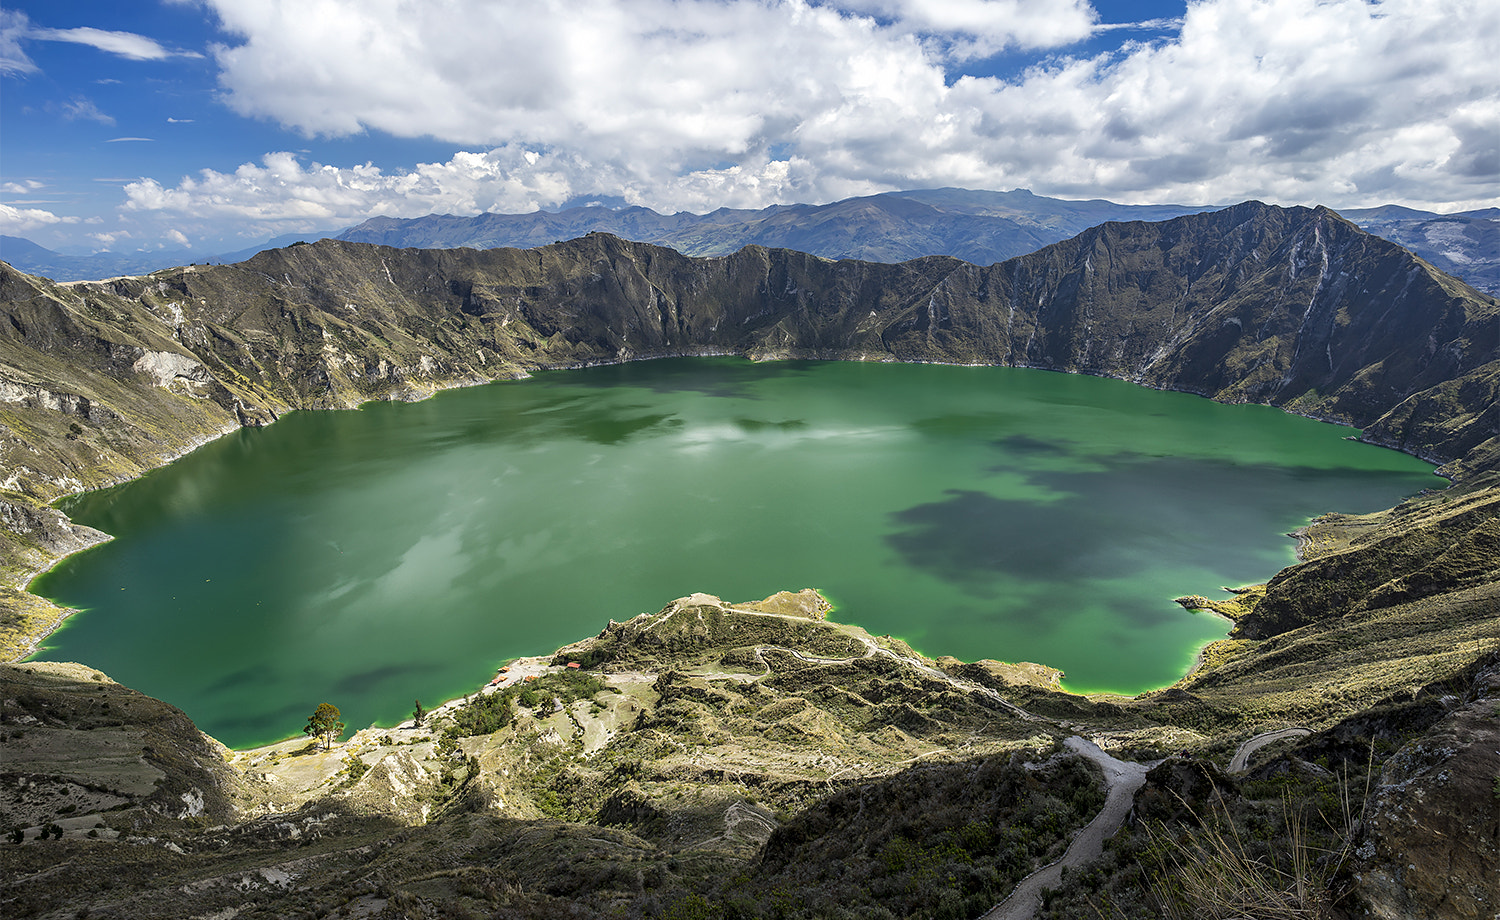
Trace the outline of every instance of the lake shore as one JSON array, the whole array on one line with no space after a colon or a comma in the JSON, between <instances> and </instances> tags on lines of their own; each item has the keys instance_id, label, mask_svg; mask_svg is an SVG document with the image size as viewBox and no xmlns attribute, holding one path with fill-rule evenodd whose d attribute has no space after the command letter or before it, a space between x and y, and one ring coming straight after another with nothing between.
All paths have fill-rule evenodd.
<instances>
[{"instance_id":1,"label":"lake shore","mask_svg":"<svg viewBox=\"0 0 1500 920\"><path fill-rule=\"evenodd\" d=\"M1134 684L1137 688L1136 692L1148 692L1152 689L1160 689L1160 687L1169 686L1179 680L1186 675L1192 674L1201 665L1191 665L1183 672L1175 672L1171 675L1163 675L1157 683L1145 684ZM51 635L51 632L68 617L68 613L61 608L54 608L55 616L41 625L46 631L43 635ZM43 642L38 639L27 649L27 654L31 654ZM1202 646L1196 654L1197 662L1202 662L1203 658ZM1043 654L1033 654L1028 657L1040 657L1041 660L1050 660ZM1099 686L1110 686L1109 681L1094 681ZM617 366L627 362L607 362L605 366ZM1010 371L1022 372L1026 369L1010 369ZM1193 404L1199 404L1199 401L1187 401ZM57 560L52 560L53 565L56 561L63 557L57 557ZM889 626L883 626L882 629L889 629ZM426 393L426 395L432 395L432 393ZM43 632L40 629L36 632ZM714 584L719 584L716 580Z\"/></svg>"}]
</instances>

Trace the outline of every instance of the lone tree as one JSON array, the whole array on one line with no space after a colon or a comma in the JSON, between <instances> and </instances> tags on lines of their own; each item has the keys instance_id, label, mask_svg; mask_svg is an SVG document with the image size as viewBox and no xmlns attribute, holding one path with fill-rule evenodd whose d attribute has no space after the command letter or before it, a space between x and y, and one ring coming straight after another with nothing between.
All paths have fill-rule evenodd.
<instances>
[{"instance_id":1,"label":"lone tree","mask_svg":"<svg viewBox=\"0 0 1500 920\"><path fill-rule=\"evenodd\" d=\"M309 717L307 725L303 728L304 733L316 739L323 739L325 749L330 749L333 742L337 740L346 728L345 724L339 720L340 712L338 708L328 703L321 703L313 714Z\"/></svg>"}]
</instances>

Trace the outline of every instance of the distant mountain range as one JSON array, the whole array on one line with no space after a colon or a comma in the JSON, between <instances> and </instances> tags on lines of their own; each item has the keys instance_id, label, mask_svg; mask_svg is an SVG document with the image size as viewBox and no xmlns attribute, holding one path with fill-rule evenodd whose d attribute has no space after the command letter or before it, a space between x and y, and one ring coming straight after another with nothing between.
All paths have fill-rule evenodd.
<instances>
[{"instance_id":1,"label":"distant mountain range","mask_svg":"<svg viewBox=\"0 0 1500 920\"><path fill-rule=\"evenodd\" d=\"M1130 206L1101 200L1069 201L1038 196L1024 190L1004 192L937 189L890 193L844 200L825 205L782 205L754 211L722 209L703 215L681 213L667 216L645 208L580 207L554 213L484 214L471 217L436 215L413 219L373 218L336 236L341 240L384 244L399 248L528 248L573 238L595 231L669 247L691 256L726 256L748 245L790 249L828 258L894 263L930 255L949 255L983 266L1032 252L1111 219L1156 221L1216 209L1176 205Z\"/></svg>"},{"instance_id":2,"label":"distant mountain range","mask_svg":"<svg viewBox=\"0 0 1500 920\"><path fill-rule=\"evenodd\" d=\"M221 254L206 254L189 250L160 250L153 252L122 253L102 252L86 255L71 255L55 252L24 238L0 235L0 259L23 271L60 281L97 280L114 277L141 275L165 268L197 264L233 264L249 258L260 252L285 246L298 241L310 241L331 237L341 231L335 229L310 233L285 234L248 248Z\"/></svg>"},{"instance_id":3,"label":"distant mountain range","mask_svg":"<svg viewBox=\"0 0 1500 920\"><path fill-rule=\"evenodd\" d=\"M1442 271L1465 281L1475 288L1500 297L1500 207L1443 215L1395 206L1386 206L1372 209L1354 209L1339 213L1368 232L1400 244Z\"/></svg>"},{"instance_id":4,"label":"distant mountain range","mask_svg":"<svg viewBox=\"0 0 1500 920\"><path fill-rule=\"evenodd\" d=\"M1077 201L1037 196L1026 190L1002 192L946 188L885 193L819 205L779 205L759 210L720 209L707 214L661 214L646 208L588 206L523 214L437 215L408 219L377 217L342 231L288 235L240 252L208 257L185 252L137 255L62 256L15 238L0 238L0 257L21 270L61 280L107 277L202 261L233 264L266 249L328 237L405 248L530 248L598 232L669 247L691 256L725 256L749 245L792 249L827 258L895 263L930 255L949 255L984 266L1027 254L1108 221L1158 221L1219 208L1181 205L1123 205L1100 199ZM1500 294L1500 208L1443 215L1396 206L1340 212L1367 231L1396 242L1442 270L1487 293Z\"/></svg>"}]
</instances>

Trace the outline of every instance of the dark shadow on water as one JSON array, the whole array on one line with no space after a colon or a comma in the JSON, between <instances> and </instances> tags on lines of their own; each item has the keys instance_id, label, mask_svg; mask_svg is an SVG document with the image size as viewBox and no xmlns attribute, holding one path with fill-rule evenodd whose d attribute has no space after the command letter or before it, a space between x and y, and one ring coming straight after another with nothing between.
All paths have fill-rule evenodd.
<instances>
[{"instance_id":1,"label":"dark shadow on water","mask_svg":"<svg viewBox=\"0 0 1500 920\"><path fill-rule=\"evenodd\" d=\"M615 445L652 430L680 427L681 421L670 413L652 412L650 406L603 402L589 395L571 394L550 394L541 397L534 390L524 403L496 400L483 406L452 429L439 435L427 435L424 449L430 451L500 442L524 445L540 444L560 437L604 445Z\"/></svg>"},{"instance_id":2,"label":"dark shadow on water","mask_svg":"<svg viewBox=\"0 0 1500 920\"><path fill-rule=\"evenodd\" d=\"M437 671L437 666L430 664L419 664L389 665L346 676L335 685L330 692L339 695L361 696L392 679Z\"/></svg>"},{"instance_id":3,"label":"dark shadow on water","mask_svg":"<svg viewBox=\"0 0 1500 920\"><path fill-rule=\"evenodd\" d=\"M201 693L208 695L218 694L255 684L271 684L276 678L276 670L268 665L259 665L230 673L202 689Z\"/></svg>"},{"instance_id":4,"label":"dark shadow on water","mask_svg":"<svg viewBox=\"0 0 1500 920\"><path fill-rule=\"evenodd\" d=\"M668 414L651 414L632 418L602 417L593 419L587 424L571 428L569 432L582 440L601 445L613 445L622 443L639 434L659 429L663 431L682 427L683 421Z\"/></svg>"},{"instance_id":5,"label":"dark shadow on water","mask_svg":"<svg viewBox=\"0 0 1500 920\"><path fill-rule=\"evenodd\" d=\"M1184 611L1174 604L1168 603L1166 598L1158 599L1150 599L1119 597L1110 597L1109 608L1112 617L1127 632L1133 629L1147 629L1160 627L1182 619Z\"/></svg>"},{"instance_id":6,"label":"dark shadow on water","mask_svg":"<svg viewBox=\"0 0 1500 920\"><path fill-rule=\"evenodd\" d=\"M1030 457L1039 456L1066 456L1071 453L1068 448L1054 442L1046 441L1022 434L1017 434L993 441L994 445L1010 454Z\"/></svg>"},{"instance_id":7,"label":"dark shadow on water","mask_svg":"<svg viewBox=\"0 0 1500 920\"><path fill-rule=\"evenodd\" d=\"M1224 559L1265 557L1273 566L1276 548L1266 544L1287 520L1324 511L1365 512L1387 506L1412 479L1387 473L1239 464L1229 461L1199 461L1174 458L1150 459L1139 456L1101 460L1102 472L1030 473L1029 478L1042 492L1066 496L1049 502L999 498L976 490L949 490L944 500L913 506L889 515L893 530L884 538L906 563L953 584L975 597L992 597L1002 576L1063 583L1088 578L1122 578L1164 561L1174 567L1220 568Z\"/></svg>"},{"instance_id":8,"label":"dark shadow on water","mask_svg":"<svg viewBox=\"0 0 1500 920\"><path fill-rule=\"evenodd\" d=\"M765 431L793 431L809 428L807 421L799 419L790 419L779 421L770 421L741 417L733 420L734 424L742 430L748 433L757 433Z\"/></svg>"},{"instance_id":9,"label":"dark shadow on water","mask_svg":"<svg viewBox=\"0 0 1500 920\"><path fill-rule=\"evenodd\" d=\"M1012 431L1026 422L1024 417L1013 413L995 412L953 413L922 418L909 423L913 430L928 437L950 439L954 438L970 441L984 438L989 435Z\"/></svg>"},{"instance_id":10,"label":"dark shadow on water","mask_svg":"<svg viewBox=\"0 0 1500 920\"><path fill-rule=\"evenodd\" d=\"M963 587L967 592L983 597L994 596L990 583L1001 574L1021 575L1054 580L1104 574L1084 561L1096 556L1106 544L1105 535L1080 526L1080 510L1073 501L1064 500L1045 505L1030 502L998 499L980 491L949 490L945 501L914 506L890 515L899 532L887 535L886 541L908 564Z\"/></svg>"},{"instance_id":11,"label":"dark shadow on water","mask_svg":"<svg viewBox=\"0 0 1500 920\"><path fill-rule=\"evenodd\" d=\"M317 707L317 702L309 705L290 704L270 712L258 712L246 715L229 716L216 719L211 723L198 726L203 730L214 737L227 736L258 738L289 737L298 733Z\"/></svg>"}]
</instances>

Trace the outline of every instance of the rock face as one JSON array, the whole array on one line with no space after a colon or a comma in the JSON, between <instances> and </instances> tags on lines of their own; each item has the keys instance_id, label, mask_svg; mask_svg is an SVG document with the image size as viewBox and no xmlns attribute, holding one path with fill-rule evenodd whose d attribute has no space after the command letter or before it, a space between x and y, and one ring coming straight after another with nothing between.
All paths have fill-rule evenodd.
<instances>
[{"instance_id":1,"label":"rock face","mask_svg":"<svg viewBox=\"0 0 1500 920\"><path fill-rule=\"evenodd\" d=\"M1373 809L1354 875L1353 896L1365 915L1383 920L1488 920L1500 912L1500 718L1500 665L1492 665L1481 673L1466 701L1450 700L1456 710L1422 737L1404 746L1387 761L1372 796Z\"/></svg>"},{"instance_id":2,"label":"rock face","mask_svg":"<svg viewBox=\"0 0 1500 920\"><path fill-rule=\"evenodd\" d=\"M201 733L181 710L119 685L95 669L72 663L35 662L19 665L0 665L0 729L5 735L4 775L0 783L0 809L27 839L35 839L47 824L62 828L58 835L106 837L148 830L159 822L201 817L221 821L232 817L245 788L242 778L223 761L224 747Z\"/></svg>"},{"instance_id":3,"label":"rock face","mask_svg":"<svg viewBox=\"0 0 1500 920\"><path fill-rule=\"evenodd\" d=\"M42 552L54 555L69 554L107 540L108 536L97 530L71 521L62 513L53 509L0 499L0 522L7 530L36 544Z\"/></svg>"}]
</instances>

